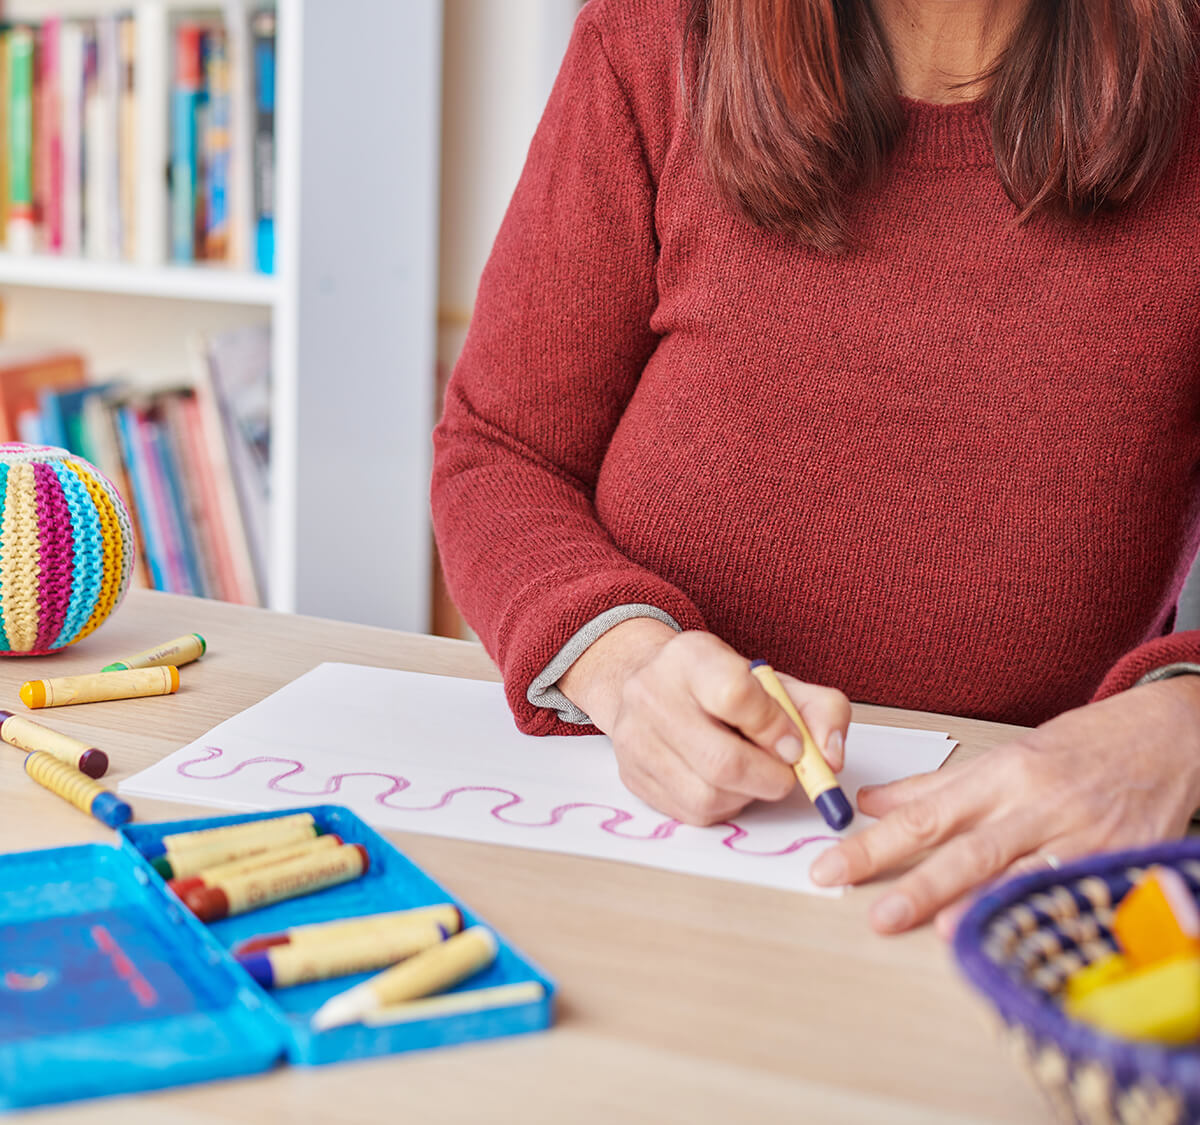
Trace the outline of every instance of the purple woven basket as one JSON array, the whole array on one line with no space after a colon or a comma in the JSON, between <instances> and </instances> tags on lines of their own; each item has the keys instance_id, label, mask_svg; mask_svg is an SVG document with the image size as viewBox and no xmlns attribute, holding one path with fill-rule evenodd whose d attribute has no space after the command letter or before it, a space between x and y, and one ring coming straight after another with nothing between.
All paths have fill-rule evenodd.
<instances>
[{"instance_id":1,"label":"purple woven basket","mask_svg":"<svg viewBox=\"0 0 1200 1125\"><path fill-rule=\"evenodd\" d=\"M1062 868L1023 876L1004 883L978 898L959 924L953 947L964 975L990 1000L1003 1022L1007 1039L1061 1121L1123 1125L1170 1125L1200 1121L1200 1047L1170 1047L1119 1040L1068 1018L1057 999L1070 973L1116 950L1111 933L1112 908L1152 865L1171 866L1183 877L1194 897L1200 898L1200 839L1190 839L1137 850L1093 856Z\"/></svg>"}]
</instances>

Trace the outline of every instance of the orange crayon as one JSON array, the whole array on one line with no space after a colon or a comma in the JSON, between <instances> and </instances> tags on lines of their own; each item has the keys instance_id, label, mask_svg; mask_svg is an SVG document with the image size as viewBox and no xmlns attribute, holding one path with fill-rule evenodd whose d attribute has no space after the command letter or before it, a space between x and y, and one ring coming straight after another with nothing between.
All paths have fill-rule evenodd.
<instances>
[{"instance_id":1,"label":"orange crayon","mask_svg":"<svg viewBox=\"0 0 1200 1125\"><path fill-rule=\"evenodd\" d=\"M21 686L19 693L22 702L32 709L169 694L176 692L179 686L179 674L176 666L159 666L151 668L28 681Z\"/></svg>"}]
</instances>

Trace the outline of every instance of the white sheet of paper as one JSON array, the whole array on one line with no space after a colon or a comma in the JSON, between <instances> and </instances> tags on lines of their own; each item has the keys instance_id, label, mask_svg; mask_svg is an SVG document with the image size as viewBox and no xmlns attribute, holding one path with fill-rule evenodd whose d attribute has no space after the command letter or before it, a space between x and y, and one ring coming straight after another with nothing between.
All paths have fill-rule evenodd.
<instances>
[{"instance_id":1,"label":"white sheet of paper","mask_svg":"<svg viewBox=\"0 0 1200 1125\"><path fill-rule=\"evenodd\" d=\"M609 739L603 736L527 736L516 730L500 684L349 664L325 663L118 786L121 793L242 810L274 809L329 802L345 804L373 826L611 859L792 890L827 894L809 879L810 863L837 838L799 789L781 804L755 804L728 824L696 829L665 817L629 793L620 781ZM882 783L939 767L956 744L943 733L851 724L842 784L852 803L860 785ZM858 813L850 832L870 822Z\"/></svg>"}]
</instances>

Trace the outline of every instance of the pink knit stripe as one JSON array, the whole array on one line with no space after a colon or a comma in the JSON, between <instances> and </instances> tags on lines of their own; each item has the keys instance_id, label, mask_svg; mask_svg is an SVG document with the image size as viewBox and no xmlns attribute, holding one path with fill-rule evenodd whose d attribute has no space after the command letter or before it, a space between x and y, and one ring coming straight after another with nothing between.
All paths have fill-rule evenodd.
<instances>
[{"instance_id":1,"label":"pink knit stripe","mask_svg":"<svg viewBox=\"0 0 1200 1125\"><path fill-rule=\"evenodd\" d=\"M38 537L40 561L38 604L38 630L35 651L42 651L50 647L61 631L70 603L74 550L73 535L69 513L56 473L49 463L33 463L37 501Z\"/></svg>"}]
</instances>

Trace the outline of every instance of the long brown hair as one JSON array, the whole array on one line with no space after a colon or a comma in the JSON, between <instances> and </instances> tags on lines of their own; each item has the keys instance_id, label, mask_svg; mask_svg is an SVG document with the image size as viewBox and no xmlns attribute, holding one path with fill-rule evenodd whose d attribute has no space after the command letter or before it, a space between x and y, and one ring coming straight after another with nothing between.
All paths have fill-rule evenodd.
<instances>
[{"instance_id":1,"label":"long brown hair","mask_svg":"<svg viewBox=\"0 0 1200 1125\"><path fill-rule=\"evenodd\" d=\"M831 251L847 241L846 188L877 175L903 128L904 115L886 39L869 0L686 0L684 69L691 113L703 160L723 199L755 223ZM1160 177L1173 152L1191 98L1196 0L1033 0L986 81L997 172L1022 221L1041 211L1083 216L1142 200Z\"/></svg>"}]
</instances>

